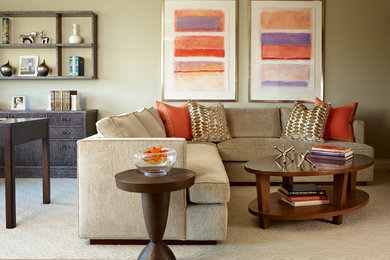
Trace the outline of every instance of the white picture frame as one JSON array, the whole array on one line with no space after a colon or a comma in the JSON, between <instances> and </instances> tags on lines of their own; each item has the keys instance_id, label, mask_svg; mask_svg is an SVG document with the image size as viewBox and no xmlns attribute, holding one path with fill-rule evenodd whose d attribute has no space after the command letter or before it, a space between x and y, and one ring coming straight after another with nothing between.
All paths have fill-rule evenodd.
<instances>
[{"instance_id":1,"label":"white picture frame","mask_svg":"<svg viewBox=\"0 0 390 260\"><path fill-rule=\"evenodd\" d=\"M11 100L11 110L25 110L26 108L26 97L24 96L13 96Z\"/></svg>"},{"instance_id":2,"label":"white picture frame","mask_svg":"<svg viewBox=\"0 0 390 260\"><path fill-rule=\"evenodd\" d=\"M19 63L18 77L19 76L37 76L38 56L20 56Z\"/></svg>"}]
</instances>

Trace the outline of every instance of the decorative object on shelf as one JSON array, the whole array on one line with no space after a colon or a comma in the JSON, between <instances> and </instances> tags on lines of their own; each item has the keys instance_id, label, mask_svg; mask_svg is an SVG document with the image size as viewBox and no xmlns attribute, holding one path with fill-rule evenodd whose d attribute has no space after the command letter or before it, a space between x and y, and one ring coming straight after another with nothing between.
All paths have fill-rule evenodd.
<instances>
[{"instance_id":1,"label":"decorative object on shelf","mask_svg":"<svg viewBox=\"0 0 390 260\"><path fill-rule=\"evenodd\" d=\"M41 39L41 43L44 44L48 44L49 42L49 37L44 36L44 31L46 30L42 30L41 33L40 31L38 35Z\"/></svg>"},{"instance_id":2,"label":"decorative object on shelf","mask_svg":"<svg viewBox=\"0 0 390 260\"><path fill-rule=\"evenodd\" d=\"M26 108L25 101L26 103L26 97L24 96L13 96L11 102L11 110L25 110Z\"/></svg>"},{"instance_id":3,"label":"decorative object on shelf","mask_svg":"<svg viewBox=\"0 0 390 260\"><path fill-rule=\"evenodd\" d=\"M138 170L144 173L145 176L153 177L157 177L164 176L169 172L176 162L177 154L175 150L170 148L162 148L161 146L159 147L146 148L135 151L133 157L133 161Z\"/></svg>"},{"instance_id":4,"label":"decorative object on shelf","mask_svg":"<svg viewBox=\"0 0 390 260\"><path fill-rule=\"evenodd\" d=\"M84 76L84 58L79 56L69 56L69 66L70 76Z\"/></svg>"},{"instance_id":5,"label":"decorative object on shelf","mask_svg":"<svg viewBox=\"0 0 390 260\"><path fill-rule=\"evenodd\" d=\"M316 97L323 97L323 53L324 9L325 0L307 1L261 1L251 0L251 26L250 69L249 101L255 102L260 101L264 102L273 101L302 101L313 102Z\"/></svg>"},{"instance_id":6,"label":"decorative object on shelf","mask_svg":"<svg viewBox=\"0 0 390 260\"><path fill-rule=\"evenodd\" d=\"M37 69L36 69L38 65L38 56L20 56L19 69L19 76L36 76L37 74Z\"/></svg>"},{"instance_id":7,"label":"decorative object on shelf","mask_svg":"<svg viewBox=\"0 0 390 260\"><path fill-rule=\"evenodd\" d=\"M237 15L238 0L217 1L219 0L207 1L200 0L180 1L165 0L163 4L163 61L163 101L178 100L237 101L236 64Z\"/></svg>"},{"instance_id":8,"label":"decorative object on shelf","mask_svg":"<svg viewBox=\"0 0 390 260\"><path fill-rule=\"evenodd\" d=\"M40 76L47 76L49 72L49 68L46 64L45 62L45 58L42 63L37 66L37 75Z\"/></svg>"},{"instance_id":9,"label":"decorative object on shelf","mask_svg":"<svg viewBox=\"0 0 390 260\"><path fill-rule=\"evenodd\" d=\"M76 94L72 94L71 97L71 103L70 101L71 106L71 110L73 111L77 111L79 108L79 101L77 93L77 92L76 90Z\"/></svg>"},{"instance_id":10,"label":"decorative object on shelf","mask_svg":"<svg viewBox=\"0 0 390 260\"><path fill-rule=\"evenodd\" d=\"M83 40L81 36L79 36L78 25L79 24L73 24L73 36L72 34L69 38L69 43L77 44L78 43L82 43Z\"/></svg>"},{"instance_id":11,"label":"decorative object on shelf","mask_svg":"<svg viewBox=\"0 0 390 260\"><path fill-rule=\"evenodd\" d=\"M9 44L9 18L2 18L2 44Z\"/></svg>"},{"instance_id":12,"label":"decorative object on shelf","mask_svg":"<svg viewBox=\"0 0 390 260\"><path fill-rule=\"evenodd\" d=\"M277 148L279 147L274 146L274 150L275 149L281 153L274 159L275 161L280 158L282 158L282 161L285 165L287 161L286 158L292 159L290 160L294 161L294 157L293 159L288 153L291 151L295 151L294 146L291 147L286 150L285 147L284 143L282 146L282 149Z\"/></svg>"},{"instance_id":13,"label":"decorative object on shelf","mask_svg":"<svg viewBox=\"0 0 390 260\"><path fill-rule=\"evenodd\" d=\"M0 71L2 75L8 77L12 75L13 74L13 70L15 70L10 66L9 61L8 59L8 62L0 67Z\"/></svg>"},{"instance_id":14,"label":"decorative object on shelf","mask_svg":"<svg viewBox=\"0 0 390 260\"><path fill-rule=\"evenodd\" d=\"M26 41L30 43L30 44L34 43L37 36L38 35L37 32L31 32L31 33L27 35L23 34L19 34L19 39L20 37L22 39L22 43L25 43Z\"/></svg>"},{"instance_id":15,"label":"decorative object on shelf","mask_svg":"<svg viewBox=\"0 0 390 260\"><path fill-rule=\"evenodd\" d=\"M314 169L317 166L307 157L310 155L310 151L311 150L307 151L303 154L302 154L298 152L295 153L300 157L299 163L298 161L297 167L301 167L302 163L305 161L306 161L310 164L311 164Z\"/></svg>"}]
</instances>

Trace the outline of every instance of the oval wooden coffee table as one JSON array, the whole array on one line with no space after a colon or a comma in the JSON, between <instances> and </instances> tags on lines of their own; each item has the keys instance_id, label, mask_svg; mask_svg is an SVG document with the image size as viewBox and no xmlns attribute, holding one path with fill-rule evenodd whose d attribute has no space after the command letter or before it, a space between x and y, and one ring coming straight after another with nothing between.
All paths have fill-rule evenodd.
<instances>
[{"instance_id":1,"label":"oval wooden coffee table","mask_svg":"<svg viewBox=\"0 0 390 260\"><path fill-rule=\"evenodd\" d=\"M142 203L144 219L148 235L151 241L143 250L137 259L176 259L173 253L169 248L162 240L165 230L168 215L170 196L170 192L187 188L194 184L195 177L195 173L190 170L179 168L172 168L166 176L156 177L149 177L144 175L143 173L136 169L128 170L115 175L116 184L119 189L130 192L142 193Z\"/></svg>"},{"instance_id":2,"label":"oval wooden coffee table","mask_svg":"<svg viewBox=\"0 0 390 260\"><path fill-rule=\"evenodd\" d=\"M357 171L369 167L373 164L373 158L363 155L355 154L351 162L345 165L318 166L314 168L305 161L302 167L296 167L296 163L288 160L286 164L274 162L275 156L269 156L256 160L248 161L245 165L245 170L256 175L257 198L249 203L248 208L250 213L259 217L259 223L260 227L265 229L269 227L269 220L294 220L315 219L333 217L333 223L338 224L342 224L343 215L356 210L366 205L369 200L369 195L365 192L356 188L356 181ZM320 176L322 175L334 175L333 187L325 187L330 200L330 204L310 206L294 207L280 200L280 196L277 192L270 194L270 176L282 176L284 184L293 184L293 177L302 176Z\"/></svg>"}]
</instances>

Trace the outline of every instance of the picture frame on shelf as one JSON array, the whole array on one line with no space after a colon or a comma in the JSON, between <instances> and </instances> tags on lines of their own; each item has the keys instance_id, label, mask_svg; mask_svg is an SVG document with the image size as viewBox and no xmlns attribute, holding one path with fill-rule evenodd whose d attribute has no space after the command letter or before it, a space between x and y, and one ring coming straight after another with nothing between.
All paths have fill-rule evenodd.
<instances>
[{"instance_id":1,"label":"picture frame on shelf","mask_svg":"<svg viewBox=\"0 0 390 260\"><path fill-rule=\"evenodd\" d=\"M251 23L250 58L249 102L314 102L316 97L323 97L324 93L323 71L324 67L324 10L325 0L282 1L278 0L268 1L264 0L250 0L250 19Z\"/></svg>"},{"instance_id":2,"label":"picture frame on shelf","mask_svg":"<svg viewBox=\"0 0 390 260\"><path fill-rule=\"evenodd\" d=\"M238 0L215 0L211 1L193 0L180 1L176 0L163 0L162 31L162 85L163 93L161 98L165 101L184 101L188 100L209 101L237 101L237 49L237 32Z\"/></svg>"},{"instance_id":3,"label":"picture frame on shelf","mask_svg":"<svg viewBox=\"0 0 390 260\"><path fill-rule=\"evenodd\" d=\"M11 100L11 110L25 110L26 108L26 97L24 96L13 96Z\"/></svg>"},{"instance_id":4,"label":"picture frame on shelf","mask_svg":"<svg viewBox=\"0 0 390 260\"><path fill-rule=\"evenodd\" d=\"M18 77L19 76L37 76L38 56L20 56L19 63Z\"/></svg>"}]
</instances>

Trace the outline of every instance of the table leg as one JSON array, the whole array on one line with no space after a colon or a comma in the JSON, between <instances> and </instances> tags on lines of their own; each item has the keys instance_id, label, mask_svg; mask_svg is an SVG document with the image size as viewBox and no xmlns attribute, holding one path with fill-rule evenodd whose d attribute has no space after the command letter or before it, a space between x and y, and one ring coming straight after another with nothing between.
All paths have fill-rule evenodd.
<instances>
[{"instance_id":1,"label":"table leg","mask_svg":"<svg viewBox=\"0 0 390 260\"><path fill-rule=\"evenodd\" d=\"M335 207L340 208L344 206L346 202L346 197L349 175L347 171L346 173L336 174L334 175L334 179L333 204ZM333 223L336 224L342 224L343 219L343 215L338 215L340 216L334 216L333 219Z\"/></svg>"},{"instance_id":2,"label":"table leg","mask_svg":"<svg viewBox=\"0 0 390 260\"><path fill-rule=\"evenodd\" d=\"M11 128L7 128L2 130L3 137L4 153L5 180L5 193L6 215L6 228L12 228L16 227L16 216L15 193L15 179L14 172L15 168L14 161L14 147L12 143Z\"/></svg>"},{"instance_id":3,"label":"table leg","mask_svg":"<svg viewBox=\"0 0 390 260\"><path fill-rule=\"evenodd\" d=\"M356 189L356 183L357 175L357 171L352 171L354 172L349 172L348 185L348 191L351 191Z\"/></svg>"},{"instance_id":4,"label":"table leg","mask_svg":"<svg viewBox=\"0 0 390 260\"><path fill-rule=\"evenodd\" d=\"M46 124L46 138L42 138L42 174L43 194L43 204L49 204L50 202L50 151L49 138L49 134L48 121Z\"/></svg>"},{"instance_id":5,"label":"table leg","mask_svg":"<svg viewBox=\"0 0 390 260\"><path fill-rule=\"evenodd\" d=\"M269 176L261 175L256 175L257 197L258 206L258 210L262 212L268 212L270 208L270 178ZM270 225L269 219L262 216L260 216L259 219L259 224L260 228L266 229L269 228L269 223Z\"/></svg>"},{"instance_id":6,"label":"table leg","mask_svg":"<svg viewBox=\"0 0 390 260\"><path fill-rule=\"evenodd\" d=\"M162 240L165 231L168 214L170 197L170 192L165 192L161 193L142 193L142 201L144 220L146 226L147 232L151 242L147 245L139 255L138 259L146 259L150 260L155 259L165 259L169 260L172 259L176 259L173 253L169 248Z\"/></svg>"}]
</instances>

